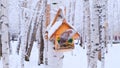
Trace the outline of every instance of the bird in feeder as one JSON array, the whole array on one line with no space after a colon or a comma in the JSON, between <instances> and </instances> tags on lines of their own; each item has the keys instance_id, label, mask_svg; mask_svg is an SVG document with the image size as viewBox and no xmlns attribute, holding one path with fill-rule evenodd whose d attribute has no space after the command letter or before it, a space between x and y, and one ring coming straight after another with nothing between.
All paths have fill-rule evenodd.
<instances>
[{"instance_id":1,"label":"bird in feeder","mask_svg":"<svg viewBox=\"0 0 120 68\"><path fill-rule=\"evenodd\" d=\"M67 30L61 34L61 35L59 39L59 44L62 46L67 46L64 44L68 43L66 44L72 43L73 40L72 37L75 32L76 31L71 30L73 29L69 29Z\"/></svg>"}]
</instances>

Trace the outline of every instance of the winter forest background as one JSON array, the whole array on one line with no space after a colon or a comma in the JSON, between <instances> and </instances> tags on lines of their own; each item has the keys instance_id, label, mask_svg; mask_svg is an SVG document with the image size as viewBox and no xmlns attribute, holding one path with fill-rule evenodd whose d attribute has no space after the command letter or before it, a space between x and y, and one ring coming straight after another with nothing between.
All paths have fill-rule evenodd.
<instances>
[{"instance_id":1,"label":"winter forest background","mask_svg":"<svg viewBox=\"0 0 120 68\"><path fill-rule=\"evenodd\" d=\"M0 0L0 68L119 68L120 58L119 59L120 55L118 52L120 51L120 19L119 21L120 15L120 0ZM68 23L73 26L80 35L80 37L74 41L75 48L71 51L64 52L56 52L54 47L54 43L53 40L49 40L49 33L52 33L52 23L54 20L57 13L60 8L62 11L59 18L58 17L57 22L59 22L65 18L67 22ZM57 31L56 27L60 24L57 24L53 29Z\"/></svg>"}]
</instances>

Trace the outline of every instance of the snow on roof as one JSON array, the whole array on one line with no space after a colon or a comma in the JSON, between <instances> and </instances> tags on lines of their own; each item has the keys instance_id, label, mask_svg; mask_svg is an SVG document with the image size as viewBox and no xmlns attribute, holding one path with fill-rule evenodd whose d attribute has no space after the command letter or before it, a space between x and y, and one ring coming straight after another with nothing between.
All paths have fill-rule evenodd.
<instances>
[{"instance_id":1,"label":"snow on roof","mask_svg":"<svg viewBox=\"0 0 120 68\"><path fill-rule=\"evenodd\" d=\"M48 31L48 36L49 40L50 38L54 33L62 24L62 22L63 24L65 20L66 21L64 15L64 11L63 13L64 8L63 7L59 7L61 8L57 10L59 11L60 9L60 13L61 17L57 16L57 20L56 18L54 25L53 23L54 21L49 24L49 26L48 26L46 31ZM66 22L67 25L68 25L76 32L80 35L78 31L77 31L75 27L70 24ZM57 11L57 13L58 13L58 12Z\"/></svg>"},{"instance_id":2,"label":"snow on roof","mask_svg":"<svg viewBox=\"0 0 120 68\"><path fill-rule=\"evenodd\" d=\"M61 18L57 17L56 22L57 20L63 20L64 19L64 14L63 14L64 13L62 10L63 10L63 7L60 7L60 9L59 8L57 13L59 12L59 10L60 10L60 15L62 16ZM47 32L52 27L54 20L52 22L50 22L50 24L48 25L48 27L47 27ZM56 15L57 15L57 14ZM55 18L54 18L55 19Z\"/></svg>"},{"instance_id":3,"label":"snow on roof","mask_svg":"<svg viewBox=\"0 0 120 68\"><path fill-rule=\"evenodd\" d=\"M63 21L63 18L62 20L56 21L56 23L50 28L49 26L48 29L47 28L48 31L48 38L50 38L55 31L62 25Z\"/></svg>"},{"instance_id":4,"label":"snow on roof","mask_svg":"<svg viewBox=\"0 0 120 68\"><path fill-rule=\"evenodd\" d=\"M48 37L50 40L50 38L54 33L62 24L63 22L64 24L63 20L64 22L64 19L60 19L62 20L56 21L56 22L51 28L49 27L47 28L48 32ZM67 24L76 32L80 35L79 32L77 32L76 28L70 24L69 23L65 23Z\"/></svg>"},{"instance_id":5,"label":"snow on roof","mask_svg":"<svg viewBox=\"0 0 120 68\"><path fill-rule=\"evenodd\" d=\"M80 34L74 26L69 23L67 23L75 32L79 34L80 37Z\"/></svg>"}]
</instances>

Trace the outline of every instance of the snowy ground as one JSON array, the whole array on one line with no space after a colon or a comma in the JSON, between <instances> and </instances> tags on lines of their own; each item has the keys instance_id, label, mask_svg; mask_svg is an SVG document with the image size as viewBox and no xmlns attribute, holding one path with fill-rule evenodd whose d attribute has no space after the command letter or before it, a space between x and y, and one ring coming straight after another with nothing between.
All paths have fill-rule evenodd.
<instances>
[{"instance_id":1,"label":"snowy ground","mask_svg":"<svg viewBox=\"0 0 120 68\"><path fill-rule=\"evenodd\" d=\"M64 55L63 64L63 68L87 68L87 59L86 61L87 57L86 54L86 50L77 45L76 45L75 49L71 52L65 52ZM109 46L109 50L107 54L106 55L105 64L105 68L119 68L120 60L120 54L117 52L120 52L120 44L117 44L113 46ZM29 62L25 62L25 68L44 68L44 65L38 66L37 63L38 55L38 51L36 50L38 50L36 45L34 45L30 59L30 60ZM17 42L12 42L12 47L13 51L11 56L10 54L10 68L20 68L20 56L19 56L15 53L16 51L15 52ZM0 59L0 68L4 68L2 66L2 62ZM99 62L98 66L99 64L98 68L100 68L100 62Z\"/></svg>"}]
</instances>

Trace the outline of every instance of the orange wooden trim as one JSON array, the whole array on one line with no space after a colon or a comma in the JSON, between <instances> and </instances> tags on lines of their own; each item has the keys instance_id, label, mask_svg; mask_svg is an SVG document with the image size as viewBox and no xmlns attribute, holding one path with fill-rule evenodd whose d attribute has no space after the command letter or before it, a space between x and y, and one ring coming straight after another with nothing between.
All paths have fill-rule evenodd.
<instances>
[{"instance_id":1,"label":"orange wooden trim","mask_svg":"<svg viewBox=\"0 0 120 68\"><path fill-rule=\"evenodd\" d=\"M60 13L61 9L59 9L53 21L52 25L54 25Z\"/></svg>"}]
</instances>

